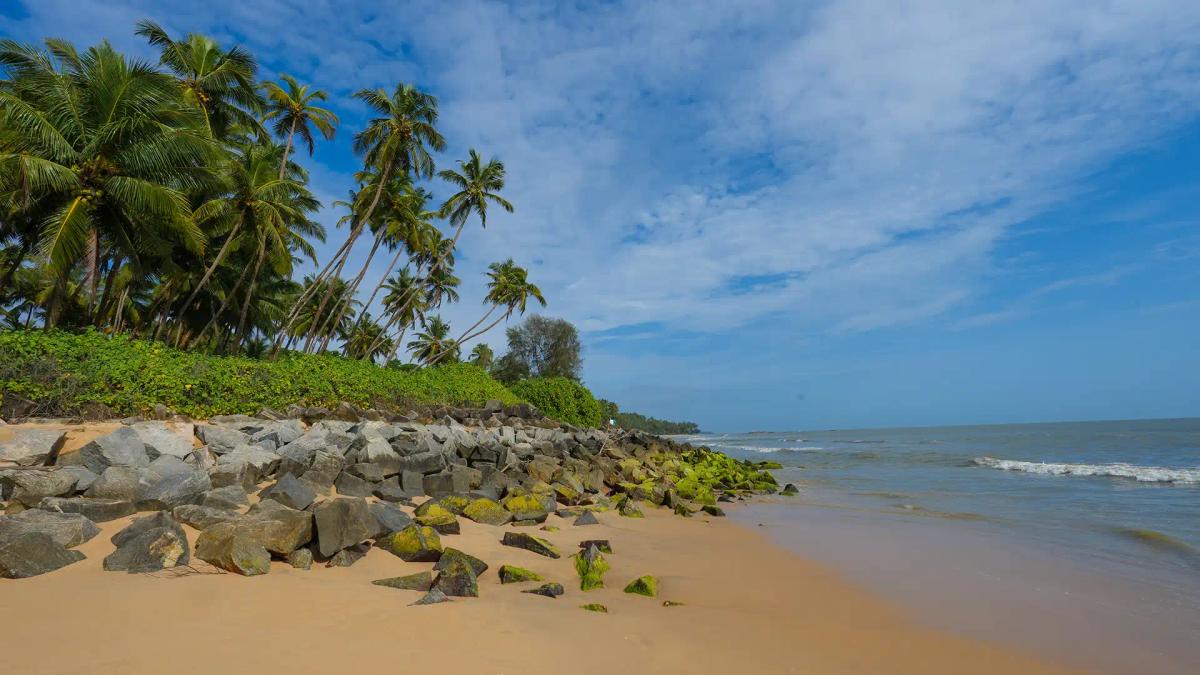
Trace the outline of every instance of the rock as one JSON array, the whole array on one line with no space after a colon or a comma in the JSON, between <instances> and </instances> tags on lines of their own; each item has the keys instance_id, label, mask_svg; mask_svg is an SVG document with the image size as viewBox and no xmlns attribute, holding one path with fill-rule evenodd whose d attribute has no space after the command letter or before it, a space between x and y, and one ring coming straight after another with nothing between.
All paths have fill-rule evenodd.
<instances>
[{"instance_id":1,"label":"rock","mask_svg":"<svg viewBox=\"0 0 1200 675\"><path fill-rule=\"evenodd\" d=\"M684 603L667 600L662 602L662 607L669 607L684 606Z\"/></svg>"},{"instance_id":2,"label":"rock","mask_svg":"<svg viewBox=\"0 0 1200 675\"><path fill-rule=\"evenodd\" d=\"M499 526L506 524L511 521L513 517L512 513L503 508L498 502L487 498L478 498L471 501L463 510L463 515L473 521L488 525Z\"/></svg>"},{"instance_id":3,"label":"rock","mask_svg":"<svg viewBox=\"0 0 1200 675\"><path fill-rule=\"evenodd\" d=\"M15 469L7 471L0 471L0 494L7 495L9 499L29 507L34 507L47 497L55 497L67 495L74 491L77 478L74 474L52 469Z\"/></svg>"},{"instance_id":4,"label":"rock","mask_svg":"<svg viewBox=\"0 0 1200 675\"><path fill-rule=\"evenodd\" d=\"M269 475L275 471L281 460L278 454L264 449L259 446L247 445L242 445L229 452L218 457L218 465L244 463L254 470L256 476L264 476Z\"/></svg>"},{"instance_id":5,"label":"rock","mask_svg":"<svg viewBox=\"0 0 1200 675\"><path fill-rule=\"evenodd\" d=\"M436 588L432 588L428 593L418 600L411 604L415 606L436 604L450 601L448 597L440 590Z\"/></svg>"},{"instance_id":6,"label":"rock","mask_svg":"<svg viewBox=\"0 0 1200 675\"><path fill-rule=\"evenodd\" d=\"M386 479L388 475L381 466L371 463L350 464L343 470L352 476L356 477L370 484L376 484Z\"/></svg>"},{"instance_id":7,"label":"rock","mask_svg":"<svg viewBox=\"0 0 1200 675\"><path fill-rule=\"evenodd\" d=\"M375 580L371 584L397 589L418 591L425 592L429 591L432 586L432 574L428 571L424 571L408 575Z\"/></svg>"},{"instance_id":8,"label":"rock","mask_svg":"<svg viewBox=\"0 0 1200 675\"><path fill-rule=\"evenodd\" d=\"M598 603L589 603L581 606L581 608L587 611L602 613L608 613L607 607L605 605Z\"/></svg>"},{"instance_id":9,"label":"rock","mask_svg":"<svg viewBox=\"0 0 1200 675\"><path fill-rule=\"evenodd\" d=\"M147 467L150 462L145 445L134 430L128 427L122 427L106 435L99 437L83 446L77 453L79 462L95 474L102 475L106 469L113 466L134 467Z\"/></svg>"},{"instance_id":10,"label":"rock","mask_svg":"<svg viewBox=\"0 0 1200 675\"><path fill-rule=\"evenodd\" d=\"M293 509L304 510L316 500L316 493L311 487L291 474L285 474L272 485L259 494L261 498L273 500Z\"/></svg>"},{"instance_id":11,"label":"rock","mask_svg":"<svg viewBox=\"0 0 1200 675\"><path fill-rule=\"evenodd\" d=\"M633 518L644 518L644 514L634 501L631 499L626 499L621 504L619 508L619 512L621 516Z\"/></svg>"},{"instance_id":12,"label":"rock","mask_svg":"<svg viewBox=\"0 0 1200 675\"><path fill-rule=\"evenodd\" d=\"M433 528L414 524L398 532L387 535L378 539L376 545L394 554L407 562L436 562L441 556L443 551L439 536Z\"/></svg>"},{"instance_id":13,"label":"rock","mask_svg":"<svg viewBox=\"0 0 1200 675\"><path fill-rule=\"evenodd\" d=\"M336 480L334 485L339 495L354 497L367 497L372 496L374 486L358 477L343 471Z\"/></svg>"},{"instance_id":14,"label":"rock","mask_svg":"<svg viewBox=\"0 0 1200 675\"><path fill-rule=\"evenodd\" d=\"M356 422L360 421L360 415L357 409L351 404L345 401L341 401L330 414L332 418L339 420L351 422Z\"/></svg>"},{"instance_id":15,"label":"rock","mask_svg":"<svg viewBox=\"0 0 1200 675\"><path fill-rule=\"evenodd\" d=\"M530 520L540 523L544 522L548 516L551 509L546 508L545 504L536 496L531 494L514 494L504 499L502 503L505 509L513 513L514 520Z\"/></svg>"},{"instance_id":16,"label":"rock","mask_svg":"<svg viewBox=\"0 0 1200 675\"><path fill-rule=\"evenodd\" d=\"M189 544L185 533L178 523L167 512L160 512L155 515L139 518L112 537L112 543L117 546L116 550L104 559L103 566L106 571L123 571L131 573L146 573L188 564L189 558Z\"/></svg>"},{"instance_id":17,"label":"rock","mask_svg":"<svg viewBox=\"0 0 1200 675\"><path fill-rule=\"evenodd\" d=\"M439 450L423 452L401 457L400 465L401 473L407 471L422 475L436 473L445 468L448 464L447 456Z\"/></svg>"},{"instance_id":18,"label":"rock","mask_svg":"<svg viewBox=\"0 0 1200 675\"><path fill-rule=\"evenodd\" d=\"M313 555L311 549L307 548L300 548L287 555L287 562L294 568L298 569L309 570L313 563Z\"/></svg>"},{"instance_id":19,"label":"rock","mask_svg":"<svg viewBox=\"0 0 1200 675\"><path fill-rule=\"evenodd\" d=\"M544 580L542 576L530 570L512 565L502 565L499 570L500 579L502 584L516 583L530 581L539 581Z\"/></svg>"},{"instance_id":20,"label":"rock","mask_svg":"<svg viewBox=\"0 0 1200 675\"><path fill-rule=\"evenodd\" d=\"M223 487L212 489L202 495L200 505L223 510L236 511L248 504L248 495L240 485L228 485Z\"/></svg>"},{"instance_id":21,"label":"rock","mask_svg":"<svg viewBox=\"0 0 1200 675\"><path fill-rule=\"evenodd\" d=\"M162 456L170 456L180 459L186 459L193 451L194 426L189 423L176 423L176 429L160 421L149 421L133 424L131 428L143 443L147 454L152 460Z\"/></svg>"},{"instance_id":22,"label":"rock","mask_svg":"<svg viewBox=\"0 0 1200 675\"><path fill-rule=\"evenodd\" d=\"M257 472L247 463L227 463L218 465L209 472L211 482L214 488L220 488L234 486L242 488L244 492L248 493L256 489Z\"/></svg>"},{"instance_id":23,"label":"rock","mask_svg":"<svg viewBox=\"0 0 1200 675\"><path fill-rule=\"evenodd\" d=\"M245 536L249 536L259 542L269 551L281 556L286 556L295 550L309 543L313 538L314 517L312 513L288 508L272 500L268 500L254 505L246 515L238 517L235 522Z\"/></svg>"},{"instance_id":24,"label":"rock","mask_svg":"<svg viewBox=\"0 0 1200 675\"><path fill-rule=\"evenodd\" d=\"M780 494L786 496L794 496L799 494L799 490L795 484L789 483L781 490Z\"/></svg>"},{"instance_id":25,"label":"rock","mask_svg":"<svg viewBox=\"0 0 1200 675\"><path fill-rule=\"evenodd\" d=\"M454 514L442 506L435 503L415 514L415 521L419 524L432 527L441 534L460 534L460 527L458 521Z\"/></svg>"},{"instance_id":26,"label":"rock","mask_svg":"<svg viewBox=\"0 0 1200 675\"><path fill-rule=\"evenodd\" d=\"M27 466L53 462L65 442L66 431L33 427L13 426L11 430L11 436L8 440L0 441L0 462L7 461Z\"/></svg>"},{"instance_id":27,"label":"rock","mask_svg":"<svg viewBox=\"0 0 1200 675\"><path fill-rule=\"evenodd\" d=\"M457 560L464 561L472 570L477 577L482 575L488 568L487 564L478 558L465 553L455 548L447 547L434 567L434 571L440 571L446 568L453 562Z\"/></svg>"},{"instance_id":28,"label":"rock","mask_svg":"<svg viewBox=\"0 0 1200 675\"><path fill-rule=\"evenodd\" d=\"M609 563L605 560L598 547L593 545L586 548L574 556L576 571L580 578L580 589L586 591L604 587L603 577L610 569Z\"/></svg>"},{"instance_id":29,"label":"rock","mask_svg":"<svg viewBox=\"0 0 1200 675\"><path fill-rule=\"evenodd\" d=\"M560 554L550 542L535 536L524 533L510 532L505 532L501 542L504 545L526 550L555 559L561 558Z\"/></svg>"},{"instance_id":30,"label":"rock","mask_svg":"<svg viewBox=\"0 0 1200 675\"><path fill-rule=\"evenodd\" d=\"M558 583L547 583L535 588L522 591L524 593L539 595L551 598L556 598L564 594L564 587Z\"/></svg>"},{"instance_id":31,"label":"rock","mask_svg":"<svg viewBox=\"0 0 1200 675\"><path fill-rule=\"evenodd\" d=\"M7 537L0 537L0 578L16 579L36 576L56 570L84 559L84 554L78 551L65 548L54 541L49 535L38 532L28 532L23 534Z\"/></svg>"},{"instance_id":32,"label":"rock","mask_svg":"<svg viewBox=\"0 0 1200 675\"><path fill-rule=\"evenodd\" d=\"M447 596L464 597L478 597L478 579L469 562L464 557L453 557L449 563L439 569L439 573L434 583L434 588L440 591Z\"/></svg>"},{"instance_id":33,"label":"rock","mask_svg":"<svg viewBox=\"0 0 1200 675\"><path fill-rule=\"evenodd\" d=\"M349 567L365 556L370 546L359 544L342 549L330 558L326 564L326 567Z\"/></svg>"},{"instance_id":34,"label":"rock","mask_svg":"<svg viewBox=\"0 0 1200 675\"><path fill-rule=\"evenodd\" d=\"M168 510L183 504L198 503L206 492L212 488L209 476L205 472L189 470L186 474L174 473L163 477L143 490L135 503L139 510Z\"/></svg>"},{"instance_id":35,"label":"rock","mask_svg":"<svg viewBox=\"0 0 1200 675\"><path fill-rule=\"evenodd\" d=\"M250 536L233 521L214 525L200 533L196 543L196 553L197 557L221 569L246 576L254 576L268 573L270 568L270 554L261 542Z\"/></svg>"},{"instance_id":36,"label":"rock","mask_svg":"<svg viewBox=\"0 0 1200 675\"><path fill-rule=\"evenodd\" d=\"M340 550L360 543L371 538L377 533L378 523L372 514L366 501L360 498L346 497L339 497L319 503L314 511L314 516L319 553L327 558Z\"/></svg>"},{"instance_id":37,"label":"rock","mask_svg":"<svg viewBox=\"0 0 1200 675\"><path fill-rule=\"evenodd\" d=\"M375 485L373 491L374 496L384 501L393 502L401 502L407 499L408 495L402 488L398 477L391 477Z\"/></svg>"},{"instance_id":38,"label":"rock","mask_svg":"<svg viewBox=\"0 0 1200 675\"><path fill-rule=\"evenodd\" d=\"M160 477L165 477L189 474L196 470L194 467L186 463L180 458L168 455L163 455L152 460L148 467L149 470Z\"/></svg>"},{"instance_id":39,"label":"rock","mask_svg":"<svg viewBox=\"0 0 1200 675\"><path fill-rule=\"evenodd\" d=\"M187 504L175 507L172 511L172 515L177 521L199 530L204 530L218 523L227 522L237 519L240 515L236 512L203 505Z\"/></svg>"},{"instance_id":40,"label":"rock","mask_svg":"<svg viewBox=\"0 0 1200 675\"><path fill-rule=\"evenodd\" d=\"M714 505L706 505L701 505L701 511L711 516L718 517L724 517L725 513L722 509Z\"/></svg>"},{"instance_id":41,"label":"rock","mask_svg":"<svg viewBox=\"0 0 1200 675\"><path fill-rule=\"evenodd\" d=\"M394 505L383 503L371 503L370 509L379 527L375 536L377 538L394 532L398 532L411 525L413 521L409 515Z\"/></svg>"},{"instance_id":42,"label":"rock","mask_svg":"<svg viewBox=\"0 0 1200 675\"><path fill-rule=\"evenodd\" d=\"M97 475L85 467L80 465L68 465L58 467L58 472L75 476L76 480L73 492L81 492L85 491L98 479Z\"/></svg>"},{"instance_id":43,"label":"rock","mask_svg":"<svg viewBox=\"0 0 1200 675\"><path fill-rule=\"evenodd\" d=\"M572 523L576 526L593 525L597 525L600 523L592 511L585 511Z\"/></svg>"},{"instance_id":44,"label":"rock","mask_svg":"<svg viewBox=\"0 0 1200 675\"><path fill-rule=\"evenodd\" d=\"M136 504L154 481L160 478L146 468L123 466L113 466L104 470L96 481L85 492L85 496L99 498L129 501Z\"/></svg>"},{"instance_id":45,"label":"rock","mask_svg":"<svg viewBox=\"0 0 1200 675\"><path fill-rule=\"evenodd\" d=\"M401 489L410 497L416 496L424 494L423 483L423 475L417 472L405 470L400 473Z\"/></svg>"},{"instance_id":46,"label":"rock","mask_svg":"<svg viewBox=\"0 0 1200 675\"><path fill-rule=\"evenodd\" d=\"M237 448L250 445L250 437L238 430L224 426L209 424L202 424L195 427L195 435L216 454L225 454L233 451Z\"/></svg>"},{"instance_id":47,"label":"rock","mask_svg":"<svg viewBox=\"0 0 1200 675\"><path fill-rule=\"evenodd\" d=\"M0 539L11 537L31 532L46 534L59 546L71 548L87 541L99 534L100 530L92 521L80 514L58 513L36 509L30 509L17 514L8 516L0 516Z\"/></svg>"},{"instance_id":48,"label":"rock","mask_svg":"<svg viewBox=\"0 0 1200 675\"><path fill-rule=\"evenodd\" d=\"M613 552L609 540L605 539L597 539L593 540L584 540L579 543L579 548L585 550L590 547L596 547L600 552L610 554Z\"/></svg>"},{"instance_id":49,"label":"rock","mask_svg":"<svg viewBox=\"0 0 1200 675\"><path fill-rule=\"evenodd\" d=\"M625 593L637 594L652 597L657 596L657 578L647 575L638 578L630 582L624 589Z\"/></svg>"},{"instance_id":50,"label":"rock","mask_svg":"<svg viewBox=\"0 0 1200 675\"><path fill-rule=\"evenodd\" d=\"M69 514L79 514L94 522L106 522L134 514L136 510L132 502L126 500L84 497L73 497L69 498L55 497L47 497L40 501L37 508L48 511Z\"/></svg>"}]
</instances>

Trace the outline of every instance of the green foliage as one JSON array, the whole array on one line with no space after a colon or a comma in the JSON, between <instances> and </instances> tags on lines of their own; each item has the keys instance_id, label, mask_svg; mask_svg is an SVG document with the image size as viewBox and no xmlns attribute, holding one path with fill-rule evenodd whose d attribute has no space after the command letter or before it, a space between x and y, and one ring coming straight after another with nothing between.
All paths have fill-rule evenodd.
<instances>
[{"instance_id":1,"label":"green foliage","mask_svg":"<svg viewBox=\"0 0 1200 675\"><path fill-rule=\"evenodd\" d=\"M700 432L699 426L692 422L675 422L644 416L638 413L626 412L618 412L614 417L619 426L626 429L639 430L655 434L693 434Z\"/></svg>"},{"instance_id":2,"label":"green foliage","mask_svg":"<svg viewBox=\"0 0 1200 675\"><path fill-rule=\"evenodd\" d=\"M478 404L490 399L515 404L519 399L475 365L463 364L416 370L384 367L331 354L317 355L289 354L272 361L235 356L213 356L171 349L151 341L108 336L95 331L76 334L54 331L0 331L0 393L8 392L43 403L47 409L68 414L89 403L102 403L121 415L150 411L158 402L177 412L199 418L220 414L253 413L264 407L281 408L294 404L331 407L344 400L359 406L401 401L447 404Z\"/></svg>"},{"instance_id":3,"label":"green foliage","mask_svg":"<svg viewBox=\"0 0 1200 675\"><path fill-rule=\"evenodd\" d=\"M510 387L512 393L536 406L546 415L557 420L581 427L599 427L602 421L602 410L600 404L588 389L578 382L564 377L552 377L548 378L533 378L520 381Z\"/></svg>"},{"instance_id":4,"label":"green foliage","mask_svg":"<svg viewBox=\"0 0 1200 675\"><path fill-rule=\"evenodd\" d=\"M579 381L582 366L581 345L577 329L566 320L533 315L520 324L506 329L508 352L497 361L492 374L507 385L522 379L532 378L564 377Z\"/></svg>"},{"instance_id":5,"label":"green foliage","mask_svg":"<svg viewBox=\"0 0 1200 675\"><path fill-rule=\"evenodd\" d=\"M767 462L755 462L734 459L722 453L701 447L685 450L680 456L682 463L680 467L681 477L675 481L675 488L679 495L687 499L692 499L702 504L715 504L714 489L725 490L774 490L777 486L777 481L766 469L778 464Z\"/></svg>"}]
</instances>

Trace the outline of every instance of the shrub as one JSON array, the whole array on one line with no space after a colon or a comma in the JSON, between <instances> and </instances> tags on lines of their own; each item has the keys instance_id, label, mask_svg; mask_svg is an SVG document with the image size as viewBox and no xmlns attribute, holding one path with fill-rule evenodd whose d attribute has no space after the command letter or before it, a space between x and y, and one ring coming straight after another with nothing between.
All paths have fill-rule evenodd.
<instances>
[{"instance_id":1,"label":"shrub","mask_svg":"<svg viewBox=\"0 0 1200 675\"><path fill-rule=\"evenodd\" d=\"M62 332L12 331L0 333L0 394L11 393L39 402L39 411L61 414L75 413L88 404L104 404L119 414L144 413L160 403L179 413L201 419L219 414L254 413L264 407L281 409L291 404L331 407L344 400L361 407L390 403L479 404L492 398L510 404L521 401L480 368L465 363L427 369L382 368L374 364L333 355L286 354L274 361L238 356L214 356L172 349L159 343L120 336L110 337L95 331L74 334Z\"/></svg>"},{"instance_id":2,"label":"shrub","mask_svg":"<svg viewBox=\"0 0 1200 675\"><path fill-rule=\"evenodd\" d=\"M589 390L580 383L564 377L533 378L520 381L510 387L512 393L536 406L545 414L554 419L581 427L599 427L602 421L602 407Z\"/></svg>"}]
</instances>

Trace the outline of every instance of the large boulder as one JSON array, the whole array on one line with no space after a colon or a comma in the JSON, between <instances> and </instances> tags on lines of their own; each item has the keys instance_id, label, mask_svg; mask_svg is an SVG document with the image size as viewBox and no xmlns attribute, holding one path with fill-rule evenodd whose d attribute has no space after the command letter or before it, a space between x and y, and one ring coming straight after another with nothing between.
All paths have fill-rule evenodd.
<instances>
[{"instance_id":1,"label":"large boulder","mask_svg":"<svg viewBox=\"0 0 1200 675\"><path fill-rule=\"evenodd\" d=\"M236 512L208 506L192 504L185 504L174 508L171 513L176 520L198 530L204 530L218 523L228 522L236 519L240 516Z\"/></svg>"},{"instance_id":2,"label":"large boulder","mask_svg":"<svg viewBox=\"0 0 1200 675\"><path fill-rule=\"evenodd\" d=\"M145 467L113 466L104 470L99 477L84 493L88 497L122 500L136 503L146 491L159 476Z\"/></svg>"},{"instance_id":3,"label":"large boulder","mask_svg":"<svg viewBox=\"0 0 1200 675\"><path fill-rule=\"evenodd\" d=\"M84 559L84 554L72 549L68 549L54 541L49 535L39 532L28 532L0 538L0 578L16 579L32 577L56 570Z\"/></svg>"},{"instance_id":4,"label":"large boulder","mask_svg":"<svg viewBox=\"0 0 1200 675\"><path fill-rule=\"evenodd\" d=\"M235 521L216 524L203 531L196 540L196 557L221 569L246 576L254 576L268 573L270 568L270 554L260 541L243 529Z\"/></svg>"},{"instance_id":5,"label":"large boulder","mask_svg":"<svg viewBox=\"0 0 1200 675\"><path fill-rule=\"evenodd\" d=\"M319 503L313 513L316 527L317 549L322 556L330 557L340 550L372 538L378 532L378 524L365 499L349 497L339 497Z\"/></svg>"},{"instance_id":6,"label":"large boulder","mask_svg":"<svg viewBox=\"0 0 1200 675\"><path fill-rule=\"evenodd\" d=\"M368 497L373 495L374 485L344 470L338 477L334 484L338 494L343 496L358 497Z\"/></svg>"},{"instance_id":7,"label":"large boulder","mask_svg":"<svg viewBox=\"0 0 1200 675\"><path fill-rule=\"evenodd\" d=\"M145 446L148 456L152 459L162 456L171 456L182 460L190 456L194 447L193 441L194 435L193 425L189 423L173 423L174 427L162 421L147 421L134 424L131 427Z\"/></svg>"},{"instance_id":8,"label":"large boulder","mask_svg":"<svg viewBox=\"0 0 1200 675\"><path fill-rule=\"evenodd\" d=\"M285 474L272 485L264 490L259 496L263 499L273 500L289 508L301 510L306 509L316 498L316 493L309 485L290 474Z\"/></svg>"},{"instance_id":9,"label":"large boulder","mask_svg":"<svg viewBox=\"0 0 1200 675\"><path fill-rule=\"evenodd\" d=\"M231 463L219 464L209 471L210 480L214 488L222 488L230 486L238 486L245 492L249 493L256 488L257 476L257 471L247 463L241 462L239 463Z\"/></svg>"},{"instance_id":10,"label":"large boulder","mask_svg":"<svg viewBox=\"0 0 1200 675\"><path fill-rule=\"evenodd\" d=\"M47 511L68 514L79 514L94 522L106 522L130 515L136 512L134 504L127 500L84 497L47 497L38 504L37 508Z\"/></svg>"},{"instance_id":11,"label":"large boulder","mask_svg":"<svg viewBox=\"0 0 1200 675\"><path fill-rule=\"evenodd\" d=\"M443 552L442 555L434 566L434 571L441 571L449 567L453 562L458 561L465 562L471 569L477 577L482 576L489 566L483 561L462 551L452 547L446 547Z\"/></svg>"},{"instance_id":12,"label":"large boulder","mask_svg":"<svg viewBox=\"0 0 1200 675\"><path fill-rule=\"evenodd\" d=\"M443 551L439 536L433 528L414 524L398 532L383 536L376 541L377 546L394 554L407 562L435 562L441 557Z\"/></svg>"},{"instance_id":13,"label":"large boulder","mask_svg":"<svg viewBox=\"0 0 1200 675\"><path fill-rule=\"evenodd\" d=\"M218 465L244 463L254 470L258 476L265 476L274 472L281 460L280 456L274 452L255 445L241 445L218 457Z\"/></svg>"},{"instance_id":14,"label":"large boulder","mask_svg":"<svg viewBox=\"0 0 1200 675\"><path fill-rule=\"evenodd\" d=\"M499 526L506 524L513 519L513 514L504 508L496 501L486 498L475 498L463 509L463 515L473 521L488 525Z\"/></svg>"},{"instance_id":15,"label":"large boulder","mask_svg":"<svg viewBox=\"0 0 1200 675\"><path fill-rule=\"evenodd\" d=\"M67 495L74 491L78 476L61 470L41 469L14 469L6 471L0 471L0 495L29 507L35 507L43 498Z\"/></svg>"},{"instance_id":16,"label":"large boulder","mask_svg":"<svg viewBox=\"0 0 1200 675\"><path fill-rule=\"evenodd\" d=\"M248 435L236 429L220 425L202 424L195 427L195 435L216 454L223 454L231 452L240 447L250 445L250 439Z\"/></svg>"},{"instance_id":17,"label":"large boulder","mask_svg":"<svg viewBox=\"0 0 1200 675\"><path fill-rule=\"evenodd\" d=\"M461 557L455 557L439 569L439 573L432 587L439 590L446 596L465 597L478 597L479 593L477 575L467 560Z\"/></svg>"},{"instance_id":18,"label":"large boulder","mask_svg":"<svg viewBox=\"0 0 1200 675\"><path fill-rule=\"evenodd\" d=\"M116 550L104 559L103 566L106 571L123 571L133 573L151 572L186 564L189 560L189 543L181 526L166 512L159 513L138 519L112 537L112 543L117 546Z\"/></svg>"},{"instance_id":19,"label":"large boulder","mask_svg":"<svg viewBox=\"0 0 1200 675\"><path fill-rule=\"evenodd\" d=\"M171 473L153 482L141 493L136 502L136 506L141 510L168 510L183 504L198 503L212 487L209 477L204 471L190 470L185 473Z\"/></svg>"},{"instance_id":20,"label":"large boulder","mask_svg":"<svg viewBox=\"0 0 1200 675\"><path fill-rule=\"evenodd\" d=\"M429 507L420 509L415 514L415 519L419 524L432 527L441 534L460 534L460 526L456 517L452 512L440 504L435 503L431 504L427 503L423 507Z\"/></svg>"},{"instance_id":21,"label":"large boulder","mask_svg":"<svg viewBox=\"0 0 1200 675\"><path fill-rule=\"evenodd\" d=\"M147 467L151 461L145 445L136 432L128 427L122 427L110 433L97 438L83 446L76 454L76 460L97 475L102 475L106 469L113 466L132 467Z\"/></svg>"},{"instance_id":22,"label":"large boulder","mask_svg":"<svg viewBox=\"0 0 1200 675\"><path fill-rule=\"evenodd\" d=\"M47 535L57 544L67 548L71 548L87 541L99 534L100 530L91 520L79 514L57 513L36 509L31 509L9 516L0 516L0 539L30 532L39 532Z\"/></svg>"},{"instance_id":23,"label":"large boulder","mask_svg":"<svg viewBox=\"0 0 1200 675\"><path fill-rule=\"evenodd\" d=\"M561 557L560 553L557 550L550 542L535 536L526 533L512 532L505 532L501 542L504 545L527 550L550 558L557 559Z\"/></svg>"},{"instance_id":24,"label":"large boulder","mask_svg":"<svg viewBox=\"0 0 1200 675\"><path fill-rule=\"evenodd\" d=\"M34 427L13 426L10 431L11 437L0 442L0 462L7 461L23 465L44 464L47 460L57 457L66 439L66 431Z\"/></svg>"},{"instance_id":25,"label":"large boulder","mask_svg":"<svg viewBox=\"0 0 1200 675\"><path fill-rule=\"evenodd\" d=\"M229 485L212 489L204 493L199 503L203 506L230 511L236 511L248 504L248 495L241 485Z\"/></svg>"},{"instance_id":26,"label":"large boulder","mask_svg":"<svg viewBox=\"0 0 1200 675\"><path fill-rule=\"evenodd\" d=\"M262 543L267 550L281 556L285 556L313 540L313 514L307 511L301 511L289 508L271 500L257 503L247 514L236 519L239 526L247 533Z\"/></svg>"},{"instance_id":27,"label":"large boulder","mask_svg":"<svg viewBox=\"0 0 1200 675\"><path fill-rule=\"evenodd\" d=\"M378 524L377 537L400 531L412 524L412 518L402 510L391 504L375 502L370 504L370 510Z\"/></svg>"}]
</instances>

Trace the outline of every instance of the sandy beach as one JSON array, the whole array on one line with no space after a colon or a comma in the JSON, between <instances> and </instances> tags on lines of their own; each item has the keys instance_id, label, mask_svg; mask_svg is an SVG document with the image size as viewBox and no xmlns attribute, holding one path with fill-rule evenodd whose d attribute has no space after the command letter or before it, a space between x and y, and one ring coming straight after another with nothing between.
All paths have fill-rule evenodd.
<instances>
[{"instance_id":1,"label":"sandy beach","mask_svg":"<svg viewBox=\"0 0 1200 675\"><path fill-rule=\"evenodd\" d=\"M0 604L3 621L0 642L8 669L33 673L230 673L362 671L394 667L442 672L523 673L580 672L725 673L1054 673L1068 670L1000 647L952 636L919 626L898 608L841 580L835 572L776 547L756 530L719 518L678 519L662 509L648 509L644 520L601 512L598 526L576 527L552 514L556 532L536 531L568 553L583 539L608 538L613 546L607 588L581 593L570 558L554 560L498 544L503 529L464 521L462 535L443 537L443 542L484 559L491 567L480 579L480 598L423 607L409 606L420 594L371 585L370 580L429 569L429 563L407 563L377 548L352 567L297 570L277 561L267 576L249 578L216 573L203 562L193 561L198 573L167 571L149 575L102 572L101 561L113 548L108 539L130 519L102 523L103 533L78 548L88 559L42 577L3 582ZM564 597L550 599L520 592L533 584L500 585L496 571L504 563L528 567L568 587ZM625 582L645 573L660 577L660 596L654 599L622 593ZM580 604L605 603L608 615L583 611ZM664 608L664 599L684 604Z\"/></svg>"}]
</instances>

